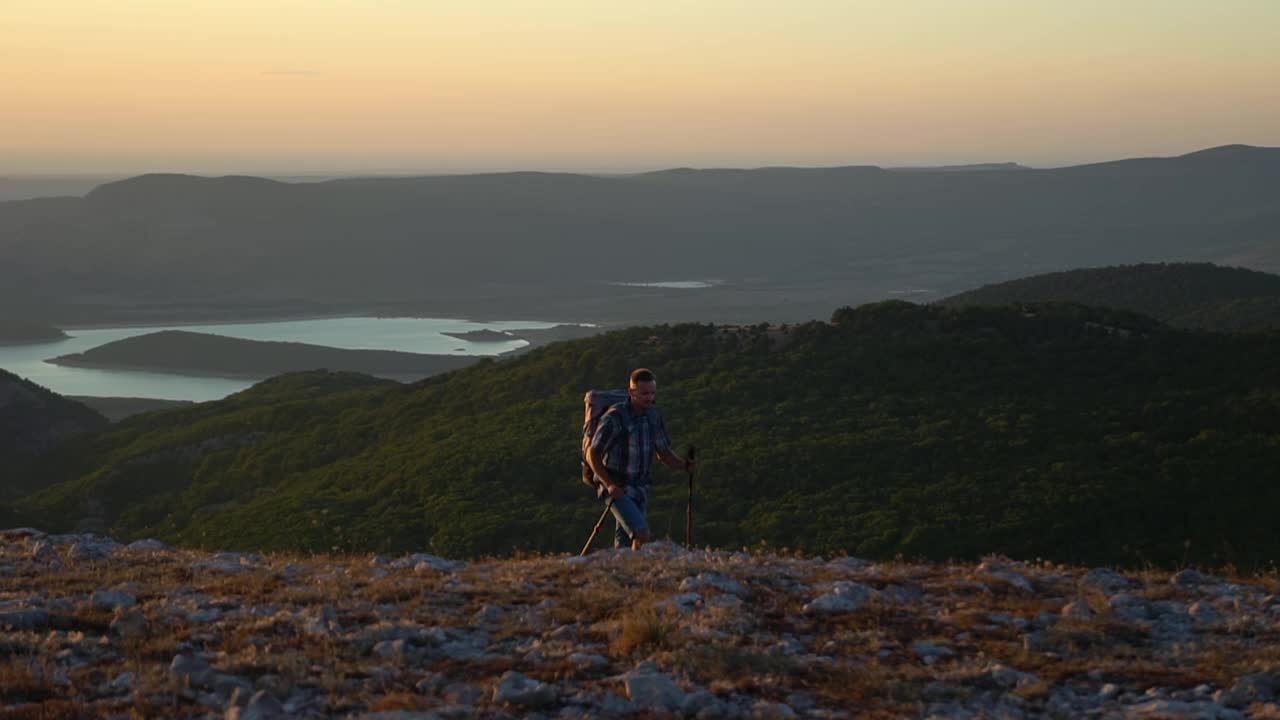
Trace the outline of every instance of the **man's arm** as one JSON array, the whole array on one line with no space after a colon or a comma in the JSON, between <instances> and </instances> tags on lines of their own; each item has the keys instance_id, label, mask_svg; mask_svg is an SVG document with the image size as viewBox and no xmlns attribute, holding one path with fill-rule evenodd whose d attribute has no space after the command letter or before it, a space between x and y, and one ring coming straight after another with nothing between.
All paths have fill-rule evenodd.
<instances>
[{"instance_id":1,"label":"man's arm","mask_svg":"<svg viewBox=\"0 0 1280 720\"><path fill-rule=\"evenodd\" d=\"M657 454L660 460L669 468L674 471L692 471L696 466L694 462L682 458L668 447L657 448Z\"/></svg>"},{"instance_id":2,"label":"man's arm","mask_svg":"<svg viewBox=\"0 0 1280 720\"><path fill-rule=\"evenodd\" d=\"M605 466L603 450L595 447L590 447L586 455L588 464L594 473L602 482L608 491L610 496L615 498L619 497L623 494L624 490L623 486L616 484Z\"/></svg>"},{"instance_id":3,"label":"man's arm","mask_svg":"<svg viewBox=\"0 0 1280 720\"><path fill-rule=\"evenodd\" d=\"M605 461L605 454L618 430L617 421L612 415L606 414L602 419L587 450L586 457L589 466L593 472L601 481L611 497L618 498L624 493L624 489L608 471Z\"/></svg>"}]
</instances>

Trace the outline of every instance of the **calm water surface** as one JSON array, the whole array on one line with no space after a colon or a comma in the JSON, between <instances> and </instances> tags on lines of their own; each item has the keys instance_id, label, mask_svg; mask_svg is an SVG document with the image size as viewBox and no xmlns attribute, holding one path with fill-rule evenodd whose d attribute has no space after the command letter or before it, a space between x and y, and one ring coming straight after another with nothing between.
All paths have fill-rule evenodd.
<instances>
[{"instance_id":1,"label":"calm water surface","mask_svg":"<svg viewBox=\"0 0 1280 720\"><path fill-rule=\"evenodd\" d=\"M175 329L255 340L288 341L351 349L376 349L435 354L494 355L527 345L524 341L476 343L445 336L442 332L464 332L483 329L516 330L552 327L553 323L515 321L483 323L452 319L347 317L288 321L114 328L66 329L70 338L53 342L0 347L0 367L63 395L139 397L201 401L218 399L252 386L254 381L133 371L62 367L42 361L56 356L82 352L109 342L168 329Z\"/></svg>"}]
</instances>

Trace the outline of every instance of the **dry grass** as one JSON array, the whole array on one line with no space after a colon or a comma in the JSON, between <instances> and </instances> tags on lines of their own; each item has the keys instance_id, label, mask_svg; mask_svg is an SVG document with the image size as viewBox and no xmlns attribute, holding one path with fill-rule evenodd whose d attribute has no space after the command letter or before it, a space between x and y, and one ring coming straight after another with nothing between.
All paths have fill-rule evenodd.
<instances>
[{"instance_id":1,"label":"dry grass","mask_svg":"<svg viewBox=\"0 0 1280 720\"><path fill-rule=\"evenodd\" d=\"M610 645L610 650L614 657L623 658L647 654L676 647L677 637L680 627L678 617L673 613L654 609L651 603L641 603L626 610L620 617L620 632Z\"/></svg>"}]
</instances>

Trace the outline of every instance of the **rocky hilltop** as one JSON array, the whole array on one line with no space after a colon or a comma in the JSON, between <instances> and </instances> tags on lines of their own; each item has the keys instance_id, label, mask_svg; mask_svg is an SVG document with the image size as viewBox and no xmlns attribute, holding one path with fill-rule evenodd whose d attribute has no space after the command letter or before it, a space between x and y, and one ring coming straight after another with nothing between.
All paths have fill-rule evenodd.
<instances>
[{"instance_id":1,"label":"rocky hilltop","mask_svg":"<svg viewBox=\"0 0 1280 720\"><path fill-rule=\"evenodd\" d=\"M600 551L585 557L543 556L464 563L429 555L340 557L196 552L145 540L125 545L95 535L52 535L22 528L0 532L0 702L7 717L283 717L445 718L452 717L949 717L1280 717L1277 577L1219 577L1187 569L1172 575L1019 563L991 556L980 564L872 563L850 557L829 558L687 550L661 541L640 552Z\"/></svg>"}]
</instances>

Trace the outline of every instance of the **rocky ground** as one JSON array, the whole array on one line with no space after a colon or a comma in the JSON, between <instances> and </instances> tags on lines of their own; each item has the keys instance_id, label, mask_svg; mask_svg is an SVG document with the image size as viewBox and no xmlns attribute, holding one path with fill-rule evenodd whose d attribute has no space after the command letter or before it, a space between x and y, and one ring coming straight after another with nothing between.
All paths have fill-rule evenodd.
<instances>
[{"instance_id":1,"label":"rocky ground","mask_svg":"<svg viewBox=\"0 0 1280 720\"><path fill-rule=\"evenodd\" d=\"M424 554L397 558L259 555L181 551L150 540L123 545L99 536L52 536L26 529L0 531L0 718L272 717L448 718L457 717L950 718L1095 717L1280 718L1280 578L1223 578L1192 571L1123 573L988 559L979 565L886 563L683 549L659 542L638 553L601 550L585 558L553 556L462 563Z\"/></svg>"}]
</instances>

